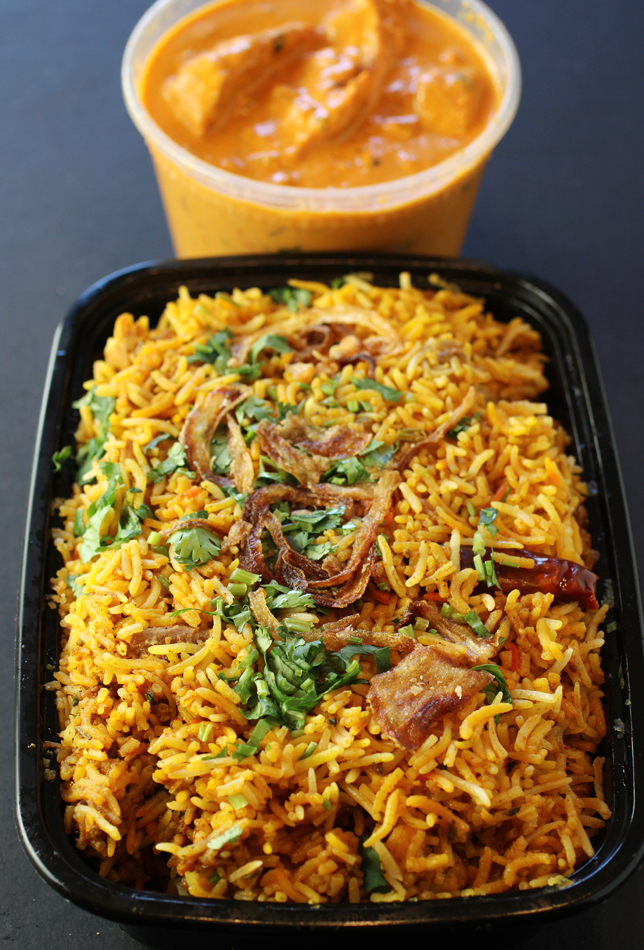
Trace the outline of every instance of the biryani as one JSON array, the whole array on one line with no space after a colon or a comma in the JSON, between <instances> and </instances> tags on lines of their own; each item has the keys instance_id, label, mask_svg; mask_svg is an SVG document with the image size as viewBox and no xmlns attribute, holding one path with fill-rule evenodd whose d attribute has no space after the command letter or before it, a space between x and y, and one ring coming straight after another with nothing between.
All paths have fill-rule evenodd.
<instances>
[{"instance_id":1,"label":"biryani","mask_svg":"<svg viewBox=\"0 0 644 950\"><path fill-rule=\"evenodd\" d=\"M297 903L425 900L566 885L575 869L594 854L593 840L611 816L603 795L600 743L606 732L600 658L607 605L598 605L580 469L567 450L569 439L540 398L547 386L539 334L519 317L504 324L485 311L485 303L434 277L417 288L403 272L397 288L377 287L362 273L325 283L297 280L268 292L255 288L193 298L184 286L153 329L147 318L120 315L79 401L74 493L57 503L62 522L53 535L64 564L53 581L52 603L61 615L60 662L52 684L61 723L57 755L66 830L103 877L126 885L200 897Z\"/></svg>"}]
</instances>

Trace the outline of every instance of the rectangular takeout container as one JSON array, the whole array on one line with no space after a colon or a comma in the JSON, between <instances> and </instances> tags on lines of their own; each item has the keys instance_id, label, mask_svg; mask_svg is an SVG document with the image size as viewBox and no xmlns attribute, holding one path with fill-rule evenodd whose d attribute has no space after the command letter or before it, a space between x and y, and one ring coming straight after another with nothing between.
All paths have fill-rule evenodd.
<instances>
[{"instance_id":1,"label":"rectangular takeout container","mask_svg":"<svg viewBox=\"0 0 644 950\"><path fill-rule=\"evenodd\" d=\"M550 916L580 909L607 897L630 875L644 853L644 809L635 812L636 794L644 795L644 717L641 704L630 705L631 686L644 682L643 624L634 555L624 494L604 392L589 331L580 313L566 297L541 280L470 261L426 258L326 255L212 259L142 264L111 275L90 288L73 307L55 335L45 389L34 461L23 565L17 663L17 814L23 845L39 873L56 891L85 909L120 922L130 934L152 946L179 946L190 930L221 936L261 935L321 935L342 927L346 935L394 929L409 930L528 921L532 924ZM78 418L71 404L79 397L119 313L146 314L153 324L183 284L194 295L238 288L284 286L289 277L327 281L350 272L370 272L376 285L397 286L400 271L410 272L414 286L427 287L432 272L470 294L486 298L486 309L503 322L520 315L541 333L548 362L549 389L544 396L551 414L565 425L589 487L588 508L594 547L598 550L599 600L613 605L606 621L617 623L603 650L608 733L600 752L606 755L605 791L613 816L596 844L596 854L575 872L568 887L529 890L478 897L400 903L300 905L204 899L133 890L103 879L86 863L64 830L58 777L48 782L44 775L42 742L58 739L54 695L43 688L57 665L59 645L58 614L47 605L49 581L61 564L51 539L53 499L71 492L72 465L54 474L51 455L72 441Z\"/></svg>"}]
</instances>

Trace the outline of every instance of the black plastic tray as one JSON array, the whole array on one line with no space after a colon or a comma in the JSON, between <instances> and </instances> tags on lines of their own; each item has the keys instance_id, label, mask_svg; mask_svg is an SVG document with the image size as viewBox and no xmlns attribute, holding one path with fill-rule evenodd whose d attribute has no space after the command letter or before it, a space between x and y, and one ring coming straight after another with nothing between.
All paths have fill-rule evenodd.
<instances>
[{"instance_id":1,"label":"black plastic tray","mask_svg":"<svg viewBox=\"0 0 644 950\"><path fill-rule=\"evenodd\" d=\"M45 389L34 461L23 565L17 662L17 816L23 844L41 876L65 897L88 910L121 922L129 933L152 946L179 946L187 931L209 932L213 936L269 933L278 936L327 933L341 927L366 936L376 927L409 930L530 920L533 925L549 916L580 909L607 897L631 874L644 853L644 809L635 812L636 794L644 794L644 715L641 704L630 705L631 685L644 682L643 623L636 568L623 487L602 383L588 327L572 303L548 284L528 276L500 271L488 264L447 259L316 255L174 261L138 265L111 275L93 286L77 302L55 335ZM298 905L199 899L133 890L102 879L84 860L64 831L58 781L43 780L41 742L58 738L53 696L42 689L58 661L59 617L46 604L49 580L61 563L51 541L52 499L70 492L70 474L52 472L52 453L72 441L78 415L71 407L111 331L115 317L125 311L158 319L167 301L175 298L182 283L193 293L242 288L283 286L289 277L325 280L353 271L371 271L377 284L397 286L400 271L410 271L415 286L427 286L428 275L435 272L472 294L485 297L488 309L503 322L519 314L541 332L549 360L547 401L551 413L566 426L590 489L588 506L594 545L599 551L600 598L615 604L609 617L618 623L603 651L609 733L604 743L606 795L613 814L593 857L573 875L569 887L415 903Z\"/></svg>"}]
</instances>

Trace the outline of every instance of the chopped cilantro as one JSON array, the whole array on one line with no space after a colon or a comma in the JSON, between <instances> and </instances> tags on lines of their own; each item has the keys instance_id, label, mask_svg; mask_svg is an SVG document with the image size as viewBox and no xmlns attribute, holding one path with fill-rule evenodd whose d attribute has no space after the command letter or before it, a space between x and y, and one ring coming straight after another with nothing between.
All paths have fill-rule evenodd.
<instances>
[{"instance_id":1,"label":"chopped cilantro","mask_svg":"<svg viewBox=\"0 0 644 950\"><path fill-rule=\"evenodd\" d=\"M161 434L152 439L143 449L145 455L163 441L174 439L172 436L166 433L161 433Z\"/></svg>"},{"instance_id":2,"label":"chopped cilantro","mask_svg":"<svg viewBox=\"0 0 644 950\"><path fill-rule=\"evenodd\" d=\"M76 511L74 519L74 524L73 529L75 537L82 537L85 532L84 513L84 509L80 506Z\"/></svg>"},{"instance_id":3,"label":"chopped cilantro","mask_svg":"<svg viewBox=\"0 0 644 950\"><path fill-rule=\"evenodd\" d=\"M296 479L289 473L281 469L266 456L261 455L260 458L259 472L253 487L260 487L264 485L276 483L281 483L293 485L297 484ZM270 467L273 471L267 471L266 466Z\"/></svg>"},{"instance_id":4,"label":"chopped cilantro","mask_svg":"<svg viewBox=\"0 0 644 950\"><path fill-rule=\"evenodd\" d=\"M188 362L201 362L213 364L219 375L223 375L226 371L228 362L231 357L231 353L229 345L229 341L232 337L231 331L227 328L214 334L205 345L195 344L193 355L188 357Z\"/></svg>"},{"instance_id":5,"label":"chopped cilantro","mask_svg":"<svg viewBox=\"0 0 644 950\"><path fill-rule=\"evenodd\" d=\"M363 379L356 377L351 377L351 381L358 390L371 390L380 393L385 400L391 402L399 402L402 394L399 390L393 388L369 379Z\"/></svg>"},{"instance_id":6,"label":"chopped cilantro","mask_svg":"<svg viewBox=\"0 0 644 950\"><path fill-rule=\"evenodd\" d=\"M72 452L72 445L68 445L53 454L52 459L55 472L59 472L62 468L62 463L69 458Z\"/></svg>"},{"instance_id":7,"label":"chopped cilantro","mask_svg":"<svg viewBox=\"0 0 644 950\"><path fill-rule=\"evenodd\" d=\"M248 497L248 493L242 493L235 490L234 486L225 485L221 486L223 491L225 495L234 499L236 503L243 507Z\"/></svg>"},{"instance_id":8,"label":"chopped cilantro","mask_svg":"<svg viewBox=\"0 0 644 950\"><path fill-rule=\"evenodd\" d=\"M192 528L186 527L175 531L168 539L174 550L175 556L181 565L190 570L197 566L207 563L219 553L221 545L220 539L205 528L199 527Z\"/></svg>"},{"instance_id":9,"label":"chopped cilantro","mask_svg":"<svg viewBox=\"0 0 644 950\"><path fill-rule=\"evenodd\" d=\"M150 468L147 474L147 479L154 483L158 483L164 475L168 475L178 471L191 479L196 478L194 473L185 468L186 464L185 450L183 446L180 442L176 441L168 451L166 459L161 462L155 467Z\"/></svg>"},{"instance_id":10,"label":"chopped cilantro","mask_svg":"<svg viewBox=\"0 0 644 950\"><path fill-rule=\"evenodd\" d=\"M115 407L117 400L113 397L101 397L95 395L95 388L92 388L86 395L72 404L74 408L79 409L85 405L89 408L97 425L98 434L87 442L80 446L76 454L76 461L78 468L76 479L81 484L86 480L96 460L102 458L105 452L104 446L109 430L109 418Z\"/></svg>"},{"instance_id":11,"label":"chopped cilantro","mask_svg":"<svg viewBox=\"0 0 644 950\"><path fill-rule=\"evenodd\" d=\"M68 574L66 579L67 585L72 591L75 597L77 598L85 593L84 588L77 583L77 578L84 575L74 575Z\"/></svg>"},{"instance_id":12,"label":"chopped cilantro","mask_svg":"<svg viewBox=\"0 0 644 950\"><path fill-rule=\"evenodd\" d=\"M198 739L202 742L207 743L209 740L215 725L211 722L206 723L202 723L199 728L198 733Z\"/></svg>"},{"instance_id":13,"label":"chopped cilantro","mask_svg":"<svg viewBox=\"0 0 644 950\"><path fill-rule=\"evenodd\" d=\"M446 438L456 440L459 434L468 430L474 422L478 421L481 417L481 413L477 413L470 417L464 417L452 428L446 433Z\"/></svg>"},{"instance_id":14,"label":"chopped cilantro","mask_svg":"<svg viewBox=\"0 0 644 950\"><path fill-rule=\"evenodd\" d=\"M349 660L337 653L327 653L322 640L307 642L286 630L280 632L284 639L282 643L275 642L266 628L259 626L255 632L255 642L264 660L263 671L255 671L252 685L256 695L255 702L244 711L249 719L262 718L266 715L270 715L293 731L304 728L306 712L310 711L326 693L355 680L360 672L360 664L355 660Z\"/></svg>"},{"instance_id":15,"label":"chopped cilantro","mask_svg":"<svg viewBox=\"0 0 644 950\"><path fill-rule=\"evenodd\" d=\"M491 673L495 678L497 682L497 686L491 683L483 689L485 695L488 703L493 702L500 688L503 694L502 698L504 703L512 703L512 698L506 680L500 668L495 664L490 663L473 666L471 670L481 670Z\"/></svg>"},{"instance_id":16,"label":"chopped cilantro","mask_svg":"<svg viewBox=\"0 0 644 950\"><path fill-rule=\"evenodd\" d=\"M91 504L87 511L88 520L83 535L83 542L79 545L78 552L82 563L86 563L95 555L101 553L114 545L114 539L110 538L106 541L103 532L115 519L114 505L118 489L123 483L121 478L119 465L115 463L103 462L101 467L108 480L106 489L100 497Z\"/></svg>"},{"instance_id":17,"label":"chopped cilantro","mask_svg":"<svg viewBox=\"0 0 644 950\"><path fill-rule=\"evenodd\" d=\"M312 292L301 288L285 287L280 288L274 288L269 291L270 296L276 304L280 304L285 305L288 310L295 313L309 305L312 299Z\"/></svg>"},{"instance_id":18,"label":"chopped cilantro","mask_svg":"<svg viewBox=\"0 0 644 950\"><path fill-rule=\"evenodd\" d=\"M392 459L397 449L397 444L387 445L373 440L369 444L366 449L359 454L364 463L368 467L382 467Z\"/></svg>"},{"instance_id":19,"label":"chopped cilantro","mask_svg":"<svg viewBox=\"0 0 644 950\"><path fill-rule=\"evenodd\" d=\"M340 485L346 484L351 485L359 481L363 481L368 480L369 474L365 466L356 458L350 458L339 460L326 471L321 480L329 483Z\"/></svg>"},{"instance_id":20,"label":"chopped cilantro","mask_svg":"<svg viewBox=\"0 0 644 950\"><path fill-rule=\"evenodd\" d=\"M366 655L369 654L373 655L376 663L376 669L377 673L381 673L391 669L390 647L378 647L360 643L361 644L350 644L342 648L338 651L338 655L349 661L356 654Z\"/></svg>"},{"instance_id":21,"label":"chopped cilantro","mask_svg":"<svg viewBox=\"0 0 644 950\"><path fill-rule=\"evenodd\" d=\"M494 522L499 512L495 508L491 507L480 510L479 527L485 527L489 534L493 537L497 534L499 529L494 523Z\"/></svg>"},{"instance_id":22,"label":"chopped cilantro","mask_svg":"<svg viewBox=\"0 0 644 950\"><path fill-rule=\"evenodd\" d=\"M211 461L211 467L215 473L223 475L228 474L232 460L228 446L226 435L219 431L214 436L210 443Z\"/></svg>"},{"instance_id":23,"label":"chopped cilantro","mask_svg":"<svg viewBox=\"0 0 644 950\"><path fill-rule=\"evenodd\" d=\"M93 418L101 422L108 422L110 416L114 410L117 400L113 397L101 397L95 395L95 387L91 387L93 388L83 397L72 403L73 408L79 409L84 406L89 407L92 413Z\"/></svg>"},{"instance_id":24,"label":"chopped cilantro","mask_svg":"<svg viewBox=\"0 0 644 950\"><path fill-rule=\"evenodd\" d=\"M362 861L361 868L363 874L364 886L367 893L383 893L387 892L391 889L384 876L380 858L376 850L370 847L365 847L364 843L370 835L364 833L359 840L359 853Z\"/></svg>"},{"instance_id":25,"label":"chopped cilantro","mask_svg":"<svg viewBox=\"0 0 644 950\"><path fill-rule=\"evenodd\" d=\"M292 352L292 349L285 337L273 334L264 334L251 346L250 353L250 358L252 363L256 363L261 352L265 349L271 349L283 354Z\"/></svg>"},{"instance_id":26,"label":"chopped cilantro","mask_svg":"<svg viewBox=\"0 0 644 950\"><path fill-rule=\"evenodd\" d=\"M273 581L264 588L267 604L272 611L279 609L310 608L315 606L312 596L308 593L293 589L289 589Z\"/></svg>"}]
</instances>

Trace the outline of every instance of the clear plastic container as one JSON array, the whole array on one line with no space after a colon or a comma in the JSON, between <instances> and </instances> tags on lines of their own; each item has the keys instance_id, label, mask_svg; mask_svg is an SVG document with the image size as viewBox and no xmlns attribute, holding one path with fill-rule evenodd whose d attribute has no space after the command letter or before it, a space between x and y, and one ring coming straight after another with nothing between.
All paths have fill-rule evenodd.
<instances>
[{"instance_id":1,"label":"clear plastic container","mask_svg":"<svg viewBox=\"0 0 644 950\"><path fill-rule=\"evenodd\" d=\"M156 125L142 104L139 86L146 61L159 39L183 17L206 5L203 0L158 0L140 20L127 43L122 66L122 85L126 107L150 150L176 253L180 258L257 253L334 251L376 251L423 254L457 255L461 248L484 168L490 154L513 120L520 99L521 76L517 52L507 30L493 12L479 0L416 0L454 19L475 39L499 88L499 107L482 133L467 146L436 165L416 174L376 185L342 188L303 188L262 182L238 176L202 161L172 140Z\"/></svg>"}]
</instances>

